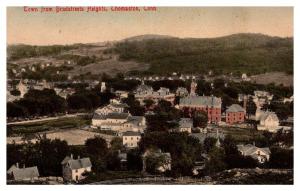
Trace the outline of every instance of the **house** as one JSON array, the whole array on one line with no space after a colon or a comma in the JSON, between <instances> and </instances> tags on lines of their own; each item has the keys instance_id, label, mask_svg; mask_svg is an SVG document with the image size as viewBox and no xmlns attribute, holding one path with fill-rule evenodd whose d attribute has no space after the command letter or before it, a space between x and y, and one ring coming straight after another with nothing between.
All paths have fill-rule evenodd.
<instances>
[{"instance_id":1,"label":"house","mask_svg":"<svg viewBox=\"0 0 300 191\"><path fill-rule=\"evenodd\" d=\"M257 146L250 144L246 144L248 145L237 145L238 151L244 156L249 156L256 160L260 163L264 163L268 161L269 161L270 156L271 152L269 148L267 147L263 148L255 147Z\"/></svg>"},{"instance_id":2,"label":"house","mask_svg":"<svg viewBox=\"0 0 300 191\"><path fill-rule=\"evenodd\" d=\"M261 122L257 125L257 129L260 130L265 130L271 132L276 132L280 129L283 128L279 126L279 120L275 112L271 112L267 111L266 112L259 110L257 110L256 115L256 119L260 121Z\"/></svg>"},{"instance_id":3,"label":"house","mask_svg":"<svg viewBox=\"0 0 300 191\"><path fill-rule=\"evenodd\" d=\"M141 138L141 133L137 132L129 131L125 131L127 132L124 132L122 136L123 142L123 146L125 146L127 148L134 148L138 147L138 144Z\"/></svg>"},{"instance_id":4,"label":"house","mask_svg":"<svg viewBox=\"0 0 300 191\"><path fill-rule=\"evenodd\" d=\"M243 73L241 77L242 79L242 81L250 81L251 80L247 75L246 73Z\"/></svg>"},{"instance_id":5,"label":"house","mask_svg":"<svg viewBox=\"0 0 300 191\"><path fill-rule=\"evenodd\" d=\"M166 170L171 170L171 154L167 152L166 153L162 152L159 148L158 150L149 149L147 150L146 150L142 156L143 162L143 172L146 172L147 168L147 163L148 159L153 159L156 161L158 161L158 164L155 165L155 170L161 173L168 171Z\"/></svg>"},{"instance_id":6,"label":"house","mask_svg":"<svg viewBox=\"0 0 300 191\"><path fill-rule=\"evenodd\" d=\"M285 98L283 99L283 103L290 103L294 101L294 96L290 96L289 98Z\"/></svg>"},{"instance_id":7,"label":"house","mask_svg":"<svg viewBox=\"0 0 300 191\"><path fill-rule=\"evenodd\" d=\"M94 113L94 115L92 119L92 128L99 128L102 130L110 130L115 131L121 134L122 133L128 131L143 132L146 127L146 120L144 116L132 116L131 114L127 113L123 113L111 112L113 113L109 113L106 115L100 115L96 113Z\"/></svg>"},{"instance_id":8,"label":"house","mask_svg":"<svg viewBox=\"0 0 300 191\"><path fill-rule=\"evenodd\" d=\"M187 89L183 87L178 87L176 91L176 96L184 97L188 95L189 93Z\"/></svg>"},{"instance_id":9,"label":"house","mask_svg":"<svg viewBox=\"0 0 300 191\"><path fill-rule=\"evenodd\" d=\"M269 104L272 99L273 99L273 95L266 91L254 91L254 96L252 96L253 100L253 101L256 105L257 108L261 108L264 104Z\"/></svg>"},{"instance_id":10,"label":"house","mask_svg":"<svg viewBox=\"0 0 300 191\"><path fill-rule=\"evenodd\" d=\"M231 125L235 123L243 123L245 119L245 116L246 112L244 108L237 104L232 104L231 106L227 108L226 113L226 123Z\"/></svg>"},{"instance_id":11,"label":"house","mask_svg":"<svg viewBox=\"0 0 300 191\"><path fill-rule=\"evenodd\" d=\"M39 176L39 172L37 166L29 167L25 167L25 165L24 164L23 168L19 168L19 164L17 162L16 165L12 165L8 170L7 173L8 179L13 180L21 181L30 180L37 180Z\"/></svg>"},{"instance_id":12,"label":"house","mask_svg":"<svg viewBox=\"0 0 300 191\"><path fill-rule=\"evenodd\" d=\"M26 84L27 83L23 83L22 78L17 85L16 88L16 89L20 91L20 97L23 98L26 93L27 93L29 89Z\"/></svg>"},{"instance_id":13,"label":"house","mask_svg":"<svg viewBox=\"0 0 300 191\"><path fill-rule=\"evenodd\" d=\"M134 93L136 99L143 105L145 100L149 99L155 101L153 102L157 103L161 100L170 101L168 102L174 103L175 98L175 94L171 93L169 89L167 88L161 87L158 91L154 91L152 88L152 87L145 85L143 81L141 85L137 87L136 91Z\"/></svg>"},{"instance_id":14,"label":"house","mask_svg":"<svg viewBox=\"0 0 300 191\"><path fill-rule=\"evenodd\" d=\"M179 122L179 132L186 132L191 133L191 131L193 127L193 120L190 118L181 118Z\"/></svg>"},{"instance_id":15,"label":"house","mask_svg":"<svg viewBox=\"0 0 300 191\"><path fill-rule=\"evenodd\" d=\"M221 106L222 102L221 98L218 98L214 96L186 96L188 97L181 98L179 102L179 109L190 113L190 115L195 111L203 111L207 113L209 123L217 123L221 121Z\"/></svg>"},{"instance_id":16,"label":"house","mask_svg":"<svg viewBox=\"0 0 300 191\"><path fill-rule=\"evenodd\" d=\"M126 108L128 107L128 105L120 102L116 100L110 100L110 104L103 107L98 108L95 112L96 113L100 115L108 115L110 113L124 113Z\"/></svg>"},{"instance_id":17,"label":"house","mask_svg":"<svg viewBox=\"0 0 300 191\"><path fill-rule=\"evenodd\" d=\"M63 175L63 179L66 181L76 181L76 182L85 178L84 173L87 172L91 172L92 165L90 159L91 158L80 158L80 156L79 155L77 159L73 159L73 155L71 153L71 156L66 156L62 162L61 161Z\"/></svg>"}]
</instances>

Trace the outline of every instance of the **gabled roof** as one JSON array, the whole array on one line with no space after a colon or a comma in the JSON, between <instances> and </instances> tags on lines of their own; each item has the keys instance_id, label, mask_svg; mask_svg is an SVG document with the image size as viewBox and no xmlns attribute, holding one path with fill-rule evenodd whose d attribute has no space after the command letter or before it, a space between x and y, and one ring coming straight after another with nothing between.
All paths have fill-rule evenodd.
<instances>
[{"instance_id":1,"label":"gabled roof","mask_svg":"<svg viewBox=\"0 0 300 191\"><path fill-rule=\"evenodd\" d=\"M13 164L7 171L8 174L12 173L13 170L17 169L16 165Z\"/></svg>"},{"instance_id":2,"label":"gabled roof","mask_svg":"<svg viewBox=\"0 0 300 191\"><path fill-rule=\"evenodd\" d=\"M107 114L106 118L109 119L127 119L128 118L130 114L128 113L121 113L113 112L108 114Z\"/></svg>"},{"instance_id":3,"label":"gabled roof","mask_svg":"<svg viewBox=\"0 0 300 191\"><path fill-rule=\"evenodd\" d=\"M262 148L256 147L257 146L250 144L246 144L248 145L237 145L238 150L242 152L243 152L244 155L254 155L257 150L263 151L264 153L269 155L271 152L269 148L267 147Z\"/></svg>"},{"instance_id":4,"label":"gabled roof","mask_svg":"<svg viewBox=\"0 0 300 191\"><path fill-rule=\"evenodd\" d=\"M37 166L24 168L17 168L14 164L8 171L7 173L11 174L11 172L15 180L34 179L33 178L39 177L39 174Z\"/></svg>"},{"instance_id":5,"label":"gabled roof","mask_svg":"<svg viewBox=\"0 0 300 191\"><path fill-rule=\"evenodd\" d=\"M260 120L263 121L264 121L269 118L275 121L279 121L279 120L275 112L271 112L267 111L268 112L264 112L260 117Z\"/></svg>"},{"instance_id":6,"label":"gabled roof","mask_svg":"<svg viewBox=\"0 0 300 191\"><path fill-rule=\"evenodd\" d=\"M66 156L64 160L61 163L62 165L69 164L71 169L74 170L84 168L91 167L92 165L90 159L90 158L86 157L88 158L74 159L73 159L68 156Z\"/></svg>"},{"instance_id":7,"label":"gabled roof","mask_svg":"<svg viewBox=\"0 0 300 191\"><path fill-rule=\"evenodd\" d=\"M232 104L231 106L227 108L226 112L245 112L245 109L239 105L237 104Z\"/></svg>"}]
</instances>

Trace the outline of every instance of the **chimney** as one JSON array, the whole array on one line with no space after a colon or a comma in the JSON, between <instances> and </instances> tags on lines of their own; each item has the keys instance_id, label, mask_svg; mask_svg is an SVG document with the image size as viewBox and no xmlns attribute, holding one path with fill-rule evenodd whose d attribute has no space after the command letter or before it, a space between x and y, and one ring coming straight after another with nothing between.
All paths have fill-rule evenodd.
<instances>
[{"instance_id":1,"label":"chimney","mask_svg":"<svg viewBox=\"0 0 300 191\"><path fill-rule=\"evenodd\" d=\"M25 169L25 164L23 164L23 169Z\"/></svg>"},{"instance_id":2,"label":"chimney","mask_svg":"<svg viewBox=\"0 0 300 191\"><path fill-rule=\"evenodd\" d=\"M78 155L77 159L80 159L80 155Z\"/></svg>"},{"instance_id":3,"label":"chimney","mask_svg":"<svg viewBox=\"0 0 300 191\"><path fill-rule=\"evenodd\" d=\"M255 143L255 141L253 141L253 145L256 146Z\"/></svg>"},{"instance_id":4,"label":"chimney","mask_svg":"<svg viewBox=\"0 0 300 191\"><path fill-rule=\"evenodd\" d=\"M17 161L16 166L18 169L19 167L19 163Z\"/></svg>"},{"instance_id":5,"label":"chimney","mask_svg":"<svg viewBox=\"0 0 300 191\"><path fill-rule=\"evenodd\" d=\"M70 158L73 159L73 154L71 152Z\"/></svg>"}]
</instances>

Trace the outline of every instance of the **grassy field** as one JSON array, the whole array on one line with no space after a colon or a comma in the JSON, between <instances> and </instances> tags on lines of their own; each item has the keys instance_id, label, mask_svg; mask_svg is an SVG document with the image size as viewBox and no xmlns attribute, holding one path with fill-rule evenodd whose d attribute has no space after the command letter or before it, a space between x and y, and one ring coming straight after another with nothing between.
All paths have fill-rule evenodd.
<instances>
[{"instance_id":1,"label":"grassy field","mask_svg":"<svg viewBox=\"0 0 300 191\"><path fill-rule=\"evenodd\" d=\"M69 118L64 118L48 121L35 122L31 123L14 125L8 125L7 128L7 136L14 136L28 134L35 134L33 133L48 131L62 129L67 129L85 126L90 124L90 120L82 118L83 117L71 117Z\"/></svg>"},{"instance_id":2,"label":"grassy field","mask_svg":"<svg viewBox=\"0 0 300 191\"><path fill-rule=\"evenodd\" d=\"M219 128L225 135L229 135L233 137L236 141L241 142L247 142L254 139L254 138L258 138L263 136L262 133L264 132L248 128L230 127L219 127Z\"/></svg>"}]
</instances>

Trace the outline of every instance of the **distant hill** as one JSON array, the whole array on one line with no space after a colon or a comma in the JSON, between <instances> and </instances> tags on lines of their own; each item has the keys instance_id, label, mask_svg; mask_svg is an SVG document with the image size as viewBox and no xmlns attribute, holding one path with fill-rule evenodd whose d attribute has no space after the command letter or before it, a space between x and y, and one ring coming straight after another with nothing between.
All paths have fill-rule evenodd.
<instances>
[{"instance_id":1,"label":"distant hill","mask_svg":"<svg viewBox=\"0 0 300 191\"><path fill-rule=\"evenodd\" d=\"M131 37L121 40L121 42L127 41L131 42L132 41L141 41L153 39L165 39L176 38L171 36L165 35L150 34L146 34L144 35L140 35Z\"/></svg>"},{"instance_id":2,"label":"distant hill","mask_svg":"<svg viewBox=\"0 0 300 191\"><path fill-rule=\"evenodd\" d=\"M151 35L146 38L140 37L132 37L137 40L128 40L117 43L114 49L115 53L119 54L121 60L135 60L142 62L149 63L150 67L146 74L165 74L173 72L192 73L207 73L210 69L216 74L232 73L239 75L244 72L248 74L257 74L278 71L283 71L289 73L293 73L293 38L287 38L273 37L261 34L245 33L241 33L222 37L212 38L187 38L183 39L177 38L149 38L153 36Z\"/></svg>"}]
</instances>

